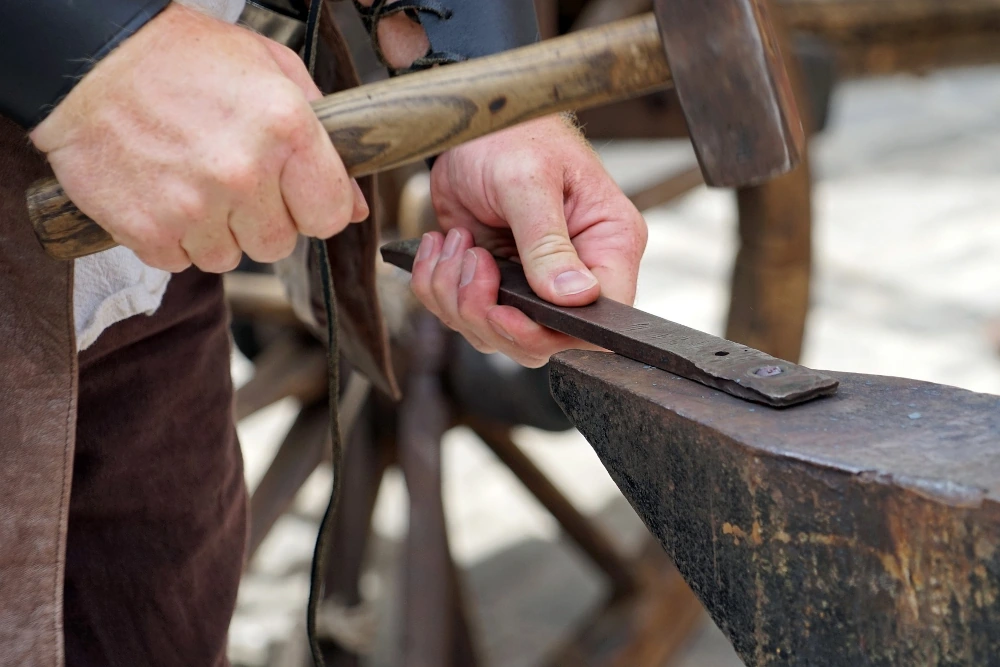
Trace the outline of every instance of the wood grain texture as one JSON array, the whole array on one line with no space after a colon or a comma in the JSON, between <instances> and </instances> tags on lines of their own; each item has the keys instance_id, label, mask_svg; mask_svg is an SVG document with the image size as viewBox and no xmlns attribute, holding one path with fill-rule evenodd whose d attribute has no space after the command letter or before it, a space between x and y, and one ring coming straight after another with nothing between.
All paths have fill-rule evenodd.
<instances>
[{"instance_id":1,"label":"wood grain texture","mask_svg":"<svg viewBox=\"0 0 1000 667\"><path fill-rule=\"evenodd\" d=\"M654 17L649 15L588 31L584 31L493 56L363 86L320 99L312 105L352 176L359 177L415 162L465 142L524 121L562 111L585 108L642 95L669 86L671 78ZM51 257L69 260L115 246L114 240L70 202L58 182L51 180L34 184L28 193L28 206L38 238Z\"/></svg>"},{"instance_id":2,"label":"wood grain texture","mask_svg":"<svg viewBox=\"0 0 1000 667\"><path fill-rule=\"evenodd\" d=\"M675 84L699 162L709 186L730 187L758 184L789 171L798 164L805 142L805 136L791 85L771 23L766 3L761 0L655 0L654 5Z\"/></svg>"},{"instance_id":3,"label":"wood grain texture","mask_svg":"<svg viewBox=\"0 0 1000 667\"><path fill-rule=\"evenodd\" d=\"M984 64L1000 61L1000 0L783 0L780 4L782 14L793 29L817 35L828 41L837 53L839 75L843 77L873 76L904 72L922 73L941 68Z\"/></svg>"}]
</instances>

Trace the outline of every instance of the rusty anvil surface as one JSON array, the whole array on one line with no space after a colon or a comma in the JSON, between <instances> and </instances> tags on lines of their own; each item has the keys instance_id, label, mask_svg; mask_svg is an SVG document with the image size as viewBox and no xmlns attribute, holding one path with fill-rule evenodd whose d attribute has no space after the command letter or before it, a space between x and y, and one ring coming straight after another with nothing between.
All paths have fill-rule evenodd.
<instances>
[{"instance_id":1,"label":"rusty anvil surface","mask_svg":"<svg viewBox=\"0 0 1000 667\"><path fill-rule=\"evenodd\" d=\"M1000 665L1000 397L906 379L836 373L841 388L836 395L782 411L756 405L612 354L575 351L555 356L550 372L553 395L591 444L631 505L655 535L747 665L878 666Z\"/></svg>"}]
</instances>

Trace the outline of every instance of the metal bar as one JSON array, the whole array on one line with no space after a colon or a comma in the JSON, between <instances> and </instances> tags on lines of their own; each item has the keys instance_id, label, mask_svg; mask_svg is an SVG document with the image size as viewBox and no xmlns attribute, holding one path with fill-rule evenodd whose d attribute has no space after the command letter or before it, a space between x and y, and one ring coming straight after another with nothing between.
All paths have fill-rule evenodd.
<instances>
[{"instance_id":1,"label":"metal bar","mask_svg":"<svg viewBox=\"0 0 1000 667\"><path fill-rule=\"evenodd\" d=\"M657 368L674 373L744 399L776 407L786 407L831 394L836 390L837 382L832 377L773 357L757 350L680 325L602 297L591 305L574 308L556 306L536 296L528 284L521 267L513 262L498 259L501 275L499 304L517 307L540 324ZM410 271L420 240L392 242L381 249L383 257L387 262Z\"/></svg>"}]
</instances>

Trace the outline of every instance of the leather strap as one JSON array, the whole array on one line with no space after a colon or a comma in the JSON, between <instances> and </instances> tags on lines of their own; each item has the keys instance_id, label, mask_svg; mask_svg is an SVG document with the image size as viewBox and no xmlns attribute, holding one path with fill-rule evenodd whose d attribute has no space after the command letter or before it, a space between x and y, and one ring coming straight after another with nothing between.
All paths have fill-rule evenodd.
<instances>
[{"instance_id":1,"label":"leather strap","mask_svg":"<svg viewBox=\"0 0 1000 667\"><path fill-rule=\"evenodd\" d=\"M413 19L424 23L431 41L431 51L413 69L491 54L536 41L538 33L532 0L400 0L395 10L383 0L378 0L369 12L355 2L371 34L376 34L377 21L388 14L403 11ZM327 243L313 239L311 246L313 258L320 274L328 343L328 361L333 479L330 499L319 528L311 567L310 592L307 610L307 633L314 665L321 667L325 665L316 631L316 616L324 594L324 579L335 518L340 503L343 475L343 441L339 423L339 363L340 353L336 291ZM311 0L306 25L302 55L311 74L315 75L320 24L325 0ZM438 21L431 28L430 20Z\"/></svg>"},{"instance_id":2,"label":"leather strap","mask_svg":"<svg viewBox=\"0 0 1000 667\"><path fill-rule=\"evenodd\" d=\"M326 317L329 410L331 438L332 485L330 497L319 528L311 565L309 596L307 606L306 628L313 662L316 667L324 667L325 663L316 630L316 618L325 587L325 576L335 518L341 498L344 453L339 421L339 385L340 379L338 329L338 314L335 295L335 288L327 244L322 239L311 239L310 244L320 273L323 301ZM311 74L315 74L319 28L324 0L311 0L306 25L303 59Z\"/></svg>"},{"instance_id":3,"label":"leather strap","mask_svg":"<svg viewBox=\"0 0 1000 667\"><path fill-rule=\"evenodd\" d=\"M303 48L305 42L306 28L305 22L296 18L280 13L251 0L248 0L240 17L239 23L259 34L282 44L297 52Z\"/></svg>"}]
</instances>

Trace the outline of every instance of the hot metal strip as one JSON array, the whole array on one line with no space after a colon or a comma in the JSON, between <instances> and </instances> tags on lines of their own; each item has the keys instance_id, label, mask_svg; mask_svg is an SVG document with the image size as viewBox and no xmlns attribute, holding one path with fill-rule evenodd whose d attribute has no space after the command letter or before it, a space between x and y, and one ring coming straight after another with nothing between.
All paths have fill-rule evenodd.
<instances>
[{"instance_id":1,"label":"hot metal strip","mask_svg":"<svg viewBox=\"0 0 1000 667\"><path fill-rule=\"evenodd\" d=\"M787 407L834 393L839 382L832 377L792 363L775 358L760 351L686 327L602 297L593 304L578 308L559 307L543 300L533 293L520 266L513 262L498 260L501 273L499 304L516 307L540 324L614 352L620 355L701 383L740 398L774 407ZM381 249L384 260L410 272L420 240L409 240L387 244Z\"/></svg>"}]
</instances>

